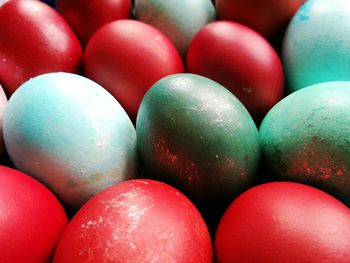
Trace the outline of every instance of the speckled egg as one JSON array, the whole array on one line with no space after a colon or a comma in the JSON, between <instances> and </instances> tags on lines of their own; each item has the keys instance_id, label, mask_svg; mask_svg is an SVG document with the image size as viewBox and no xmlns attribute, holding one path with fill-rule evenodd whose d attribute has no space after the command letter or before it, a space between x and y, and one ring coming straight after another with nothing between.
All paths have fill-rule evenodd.
<instances>
[{"instance_id":1,"label":"speckled egg","mask_svg":"<svg viewBox=\"0 0 350 263\"><path fill-rule=\"evenodd\" d=\"M165 34L173 43L183 58L185 58L189 45L194 35L198 32L201 27L210 22L215 20L215 8L210 0L166 0L168 1L160 0L135 0L135 14L136 18L157 28Z\"/></svg>"},{"instance_id":2,"label":"speckled egg","mask_svg":"<svg viewBox=\"0 0 350 263\"><path fill-rule=\"evenodd\" d=\"M313 85L292 93L273 107L266 116L260 127L260 136L262 144L262 150L265 161L269 168L271 174L276 179L289 180L308 184L319 188L333 195L348 205L350 205L350 102L350 82L327 82Z\"/></svg>"},{"instance_id":3,"label":"speckled egg","mask_svg":"<svg viewBox=\"0 0 350 263\"><path fill-rule=\"evenodd\" d=\"M126 113L117 101L104 89L93 81L78 75L67 73L48 73L34 78L26 82L13 95L4 114L3 124L4 140L10 157L16 168L32 176L45 184L68 206L78 208L93 195L108 186L120 181L138 176L139 168L136 146L136 134L135 129Z\"/></svg>"},{"instance_id":4,"label":"speckled egg","mask_svg":"<svg viewBox=\"0 0 350 263\"><path fill-rule=\"evenodd\" d=\"M258 131L252 118L241 102L229 91L218 83L200 75L186 73L170 75L156 82L146 94L140 106L137 118L136 125L139 151L147 173L150 176L173 185L188 194L196 203L217 205L231 200L252 184L256 176L256 172L260 159L260 148Z\"/></svg>"},{"instance_id":5,"label":"speckled egg","mask_svg":"<svg viewBox=\"0 0 350 263\"><path fill-rule=\"evenodd\" d=\"M339 0L335 1L323 0L309 0L300 8L293 18L286 32L284 40L282 55L289 87L291 91L297 90L313 84L330 81L345 81L350 80L350 43L349 39L350 31L350 12L349 14L350 2L347 0Z\"/></svg>"}]
</instances>

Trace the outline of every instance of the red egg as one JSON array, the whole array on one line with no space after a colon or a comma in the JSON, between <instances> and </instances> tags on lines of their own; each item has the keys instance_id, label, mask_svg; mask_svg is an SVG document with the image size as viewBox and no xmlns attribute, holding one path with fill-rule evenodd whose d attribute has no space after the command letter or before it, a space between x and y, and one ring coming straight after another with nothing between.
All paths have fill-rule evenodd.
<instances>
[{"instance_id":1,"label":"red egg","mask_svg":"<svg viewBox=\"0 0 350 263\"><path fill-rule=\"evenodd\" d=\"M128 262L132 263L147 262L158 262L197 263L212 262L212 250L210 237L205 222L193 204L182 194L174 188L163 183L151 180L140 179L121 182L97 194L84 205L73 218L66 229L55 253L53 263L72 263L87 262L91 263L112 262Z\"/></svg>"},{"instance_id":2,"label":"red egg","mask_svg":"<svg viewBox=\"0 0 350 263\"><path fill-rule=\"evenodd\" d=\"M132 4L130 0L56 0L56 10L62 15L75 31L82 44L85 45L90 37L98 28L107 23L115 20L128 18L131 14Z\"/></svg>"},{"instance_id":3,"label":"red egg","mask_svg":"<svg viewBox=\"0 0 350 263\"><path fill-rule=\"evenodd\" d=\"M61 236L67 224L67 218L63 208L56 198L50 191L37 181L23 173L13 169L0 165L0 241L1 247L0 262L17 263L44 263L49 262Z\"/></svg>"},{"instance_id":4,"label":"red egg","mask_svg":"<svg viewBox=\"0 0 350 263\"><path fill-rule=\"evenodd\" d=\"M64 19L53 9L46 4L35 0L12 0L7 2L0 7L0 82L8 95L11 95L19 86L30 78L44 73L57 71L74 72L79 72L82 55L82 50L79 41L72 30Z\"/></svg>"},{"instance_id":5,"label":"red egg","mask_svg":"<svg viewBox=\"0 0 350 263\"><path fill-rule=\"evenodd\" d=\"M216 0L216 8L219 19L230 20L240 22L254 29L268 39L272 39L277 37L281 37L287 25L294 14L305 0L263 0Z\"/></svg>"},{"instance_id":6,"label":"red egg","mask_svg":"<svg viewBox=\"0 0 350 263\"><path fill-rule=\"evenodd\" d=\"M223 216L218 227L215 239L215 255L218 263L246 262L275 263L279 262L288 263L336 263L350 263L350 210L341 202L329 195L315 188L305 185L288 182L274 182L257 186L247 191L233 201Z\"/></svg>"},{"instance_id":7,"label":"red egg","mask_svg":"<svg viewBox=\"0 0 350 263\"><path fill-rule=\"evenodd\" d=\"M0 86L0 157L3 152L5 147L3 137L2 124L3 114L6 108L7 104L8 101L5 93L1 85Z\"/></svg>"},{"instance_id":8,"label":"red egg","mask_svg":"<svg viewBox=\"0 0 350 263\"><path fill-rule=\"evenodd\" d=\"M155 82L164 77L171 74L184 72L183 64L179 54L171 42L158 30L153 27L141 22L132 20L119 20L105 25L95 32L90 39L87 45L84 57L84 64L87 76L101 85L109 91L121 104L132 119L135 120L139 105L145 93Z\"/></svg>"},{"instance_id":9,"label":"red egg","mask_svg":"<svg viewBox=\"0 0 350 263\"><path fill-rule=\"evenodd\" d=\"M209 78L219 83L231 91L241 101L256 120L260 120L270 108L282 98L284 87L284 80L282 64L277 54L270 44L260 35L251 29L241 24L229 21L217 21L206 25L196 34L190 45L187 57L187 69L189 72L199 74Z\"/></svg>"}]
</instances>

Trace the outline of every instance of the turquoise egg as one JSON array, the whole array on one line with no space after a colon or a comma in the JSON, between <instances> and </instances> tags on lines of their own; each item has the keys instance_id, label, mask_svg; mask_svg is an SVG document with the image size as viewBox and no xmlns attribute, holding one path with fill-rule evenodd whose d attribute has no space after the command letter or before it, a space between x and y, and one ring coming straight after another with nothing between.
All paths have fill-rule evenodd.
<instances>
[{"instance_id":1,"label":"turquoise egg","mask_svg":"<svg viewBox=\"0 0 350 263\"><path fill-rule=\"evenodd\" d=\"M53 191L66 205L77 208L87 201L90 197L105 188L120 181L139 176L139 163L136 142L136 132L132 123L124 110L116 100L106 90L96 83L84 77L68 73L48 73L31 79L22 85L11 97L3 117L3 131L5 144L10 157L16 168L32 176L43 183Z\"/></svg>"},{"instance_id":2,"label":"turquoise egg","mask_svg":"<svg viewBox=\"0 0 350 263\"><path fill-rule=\"evenodd\" d=\"M189 45L194 35L198 32L201 27L210 22L215 20L215 8L210 0L135 0L135 15L138 20L149 24L157 28L169 38L175 46L183 58L185 58Z\"/></svg>"},{"instance_id":3,"label":"turquoise egg","mask_svg":"<svg viewBox=\"0 0 350 263\"><path fill-rule=\"evenodd\" d=\"M269 173L274 179L292 181L308 184L321 189L338 198L348 205L350 205L350 91L350 82L339 81L316 84L294 92L282 100L272 108L264 118L259 130L264 160L269 169Z\"/></svg>"},{"instance_id":4,"label":"turquoise egg","mask_svg":"<svg viewBox=\"0 0 350 263\"><path fill-rule=\"evenodd\" d=\"M325 0L309 0L300 8L291 21L285 35L282 51L282 57L285 68L288 85L291 91L297 90L313 84L330 81L345 81L350 80L350 12L350 0L339 0L335 1Z\"/></svg>"}]
</instances>

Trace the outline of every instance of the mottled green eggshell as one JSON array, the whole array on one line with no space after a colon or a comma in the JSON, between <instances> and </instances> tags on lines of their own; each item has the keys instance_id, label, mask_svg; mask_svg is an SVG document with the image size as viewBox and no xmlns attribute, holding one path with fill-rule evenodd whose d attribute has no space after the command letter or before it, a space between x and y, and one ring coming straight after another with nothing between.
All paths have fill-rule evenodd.
<instances>
[{"instance_id":1,"label":"mottled green eggshell","mask_svg":"<svg viewBox=\"0 0 350 263\"><path fill-rule=\"evenodd\" d=\"M230 200L248 187L253 181L260 157L259 135L256 127L250 115L238 99L222 86L207 78L192 74L175 74L164 78L154 84L146 94L142 102L138 113L136 126L138 145L140 153L148 174L179 188L196 201L208 203L214 203L219 200Z\"/></svg>"},{"instance_id":2,"label":"mottled green eggshell","mask_svg":"<svg viewBox=\"0 0 350 263\"><path fill-rule=\"evenodd\" d=\"M266 116L260 127L260 136L262 144L263 156L269 167L270 173L278 179L294 181L309 184L330 193L350 206L350 82L327 82L307 87L291 94L274 106Z\"/></svg>"}]
</instances>

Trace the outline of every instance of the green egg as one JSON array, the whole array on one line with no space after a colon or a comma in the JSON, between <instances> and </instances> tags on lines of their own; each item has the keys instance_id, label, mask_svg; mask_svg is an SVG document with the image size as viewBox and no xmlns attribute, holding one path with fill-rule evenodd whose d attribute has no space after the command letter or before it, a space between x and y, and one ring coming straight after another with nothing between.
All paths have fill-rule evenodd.
<instances>
[{"instance_id":1,"label":"green egg","mask_svg":"<svg viewBox=\"0 0 350 263\"><path fill-rule=\"evenodd\" d=\"M146 171L147 175L168 183L180 189L195 201L214 204L224 200L231 200L251 185L255 177L260 158L259 134L252 118L238 99L222 86L207 78L193 74L175 74L164 78L154 84L146 94L140 106L137 118L136 126L138 146Z\"/></svg>"},{"instance_id":2,"label":"green egg","mask_svg":"<svg viewBox=\"0 0 350 263\"><path fill-rule=\"evenodd\" d=\"M263 158L269 169L269 173L274 179L292 181L308 184L321 189L333 195L350 206L350 82L338 82L329 82L313 85L292 93L277 104L268 112L260 127L260 135L262 146Z\"/></svg>"}]
</instances>

